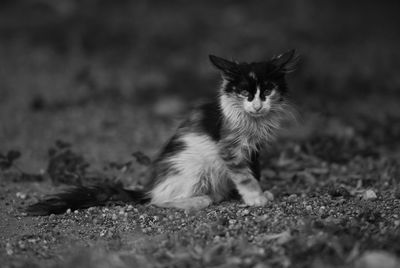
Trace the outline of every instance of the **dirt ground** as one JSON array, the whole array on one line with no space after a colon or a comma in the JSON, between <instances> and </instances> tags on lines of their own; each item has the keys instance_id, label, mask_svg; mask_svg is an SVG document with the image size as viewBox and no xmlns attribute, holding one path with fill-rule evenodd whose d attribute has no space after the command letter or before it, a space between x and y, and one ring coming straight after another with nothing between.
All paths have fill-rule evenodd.
<instances>
[{"instance_id":1,"label":"dirt ground","mask_svg":"<svg viewBox=\"0 0 400 268\"><path fill-rule=\"evenodd\" d=\"M172 2L122 1L119 5L100 1L55 1L35 0L0 4L0 267L342 267L400 267L400 80L398 74L400 63L397 5L394 1L379 5L368 0L361 6L355 3L321 5L319 1L256 1L251 5L239 1ZM207 57L210 53L242 60L255 60L290 49L296 47L302 58L297 71L290 76L291 97L300 113L299 123L288 126L278 141L263 151L261 183L271 202L263 208L247 207L237 201L227 201L197 212L191 212L122 203L47 216L31 217L24 214L24 208L47 195L74 184L105 181L121 182L128 187L140 185L145 179L147 156L153 157L194 103L216 93L219 81L218 73L209 65Z\"/></svg>"}]
</instances>

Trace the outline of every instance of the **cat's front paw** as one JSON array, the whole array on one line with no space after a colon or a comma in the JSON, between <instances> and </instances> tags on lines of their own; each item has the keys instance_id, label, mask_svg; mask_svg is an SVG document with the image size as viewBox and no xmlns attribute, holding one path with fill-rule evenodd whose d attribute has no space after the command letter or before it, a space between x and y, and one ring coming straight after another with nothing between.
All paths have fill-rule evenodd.
<instances>
[{"instance_id":1,"label":"cat's front paw","mask_svg":"<svg viewBox=\"0 0 400 268\"><path fill-rule=\"evenodd\" d=\"M263 206L267 204L268 203L268 199L263 195L254 195L250 196L244 196L243 199L244 203L249 206Z\"/></svg>"}]
</instances>

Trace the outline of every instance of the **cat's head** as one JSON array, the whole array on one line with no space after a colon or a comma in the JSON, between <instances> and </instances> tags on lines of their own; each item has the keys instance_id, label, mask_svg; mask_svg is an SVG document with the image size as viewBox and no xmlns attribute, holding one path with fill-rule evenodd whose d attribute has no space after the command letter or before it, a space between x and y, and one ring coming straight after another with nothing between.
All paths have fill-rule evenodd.
<instances>
[{"instance_id":1,"label":"cat's head","mask_svg":"<svg viewBox=\"0 0 400 268\"><path fill-rule=\"evenodd\" d=\"M297 57L294 50L292 50L274 57L269 60L265 61L249 63L240 63L228 60L212 55L209 56L210 60L215 67L220 70L223 78L223 82L221 90L222 97L235 107L241 109L251 116L256 117L260 117L267 114L275 109L278 109L280 104L284 101L287 91L287 84L285 78L286 74L294 70L295 65L297 61Z\"/></svg>"}]
</instances>

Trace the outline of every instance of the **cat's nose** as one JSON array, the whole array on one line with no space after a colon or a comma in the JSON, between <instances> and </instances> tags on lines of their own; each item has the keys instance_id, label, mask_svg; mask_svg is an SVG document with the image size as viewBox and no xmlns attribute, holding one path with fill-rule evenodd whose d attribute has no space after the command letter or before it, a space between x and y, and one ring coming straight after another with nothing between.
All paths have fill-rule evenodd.
<instances>
[{"instance_id":1,"label":"cat's nose","mask_svg":"<svg viewBox=\"0 0 400 268\"><path fill-rule=\"evenodd\" d=\"M259 111L262 109L262 105L260 104L254 104L253 106L254 110L258 112Z\"/></svg>"}]
</instances>

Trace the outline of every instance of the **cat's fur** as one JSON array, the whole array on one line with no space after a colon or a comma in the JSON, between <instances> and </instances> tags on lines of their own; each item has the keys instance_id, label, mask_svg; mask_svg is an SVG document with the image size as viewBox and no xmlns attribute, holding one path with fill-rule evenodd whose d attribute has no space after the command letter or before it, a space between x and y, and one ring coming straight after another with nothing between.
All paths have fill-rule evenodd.
<instances>
[{"instance_id":1,"label":"cat's fur","mask_svg":"<svg viewBox=\"0 0 400 268\"><path fill-rule=\"evenodd\" d=\"M212 102L201 105L195 109L181 125L153 163L151 169L152 174L149 185L143 190L126 190L119 186L114 185L71 188L66 192L53 196L27 208L30 214L39 215L62 212L69 208L74 209L103 204L111 200L146 202L162 207L173 207L185 209L199 209L229 198L235 192L239 194L245 204L252 206L262 206L268 202L259 185L260 172L258 156L261 148L267 143L272 141L280 128L282 120L292 115L292 110L286 99L287 89L285 75L292 70L296 59L294 51L290 51L267 61L252 63L237 63L214 56L210 56L210 61L221 71L223 80L218 98Z\"/></svg>"}]
</instances>

